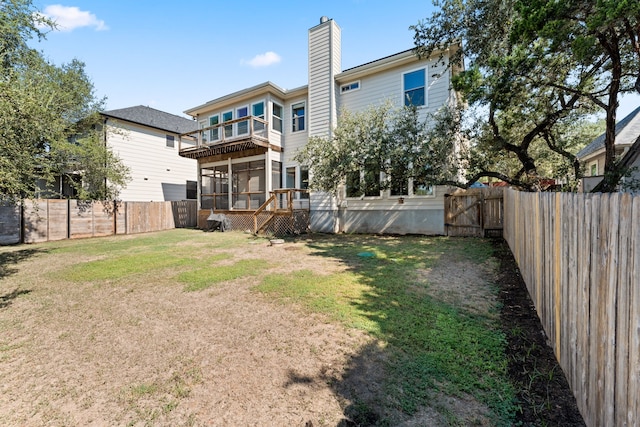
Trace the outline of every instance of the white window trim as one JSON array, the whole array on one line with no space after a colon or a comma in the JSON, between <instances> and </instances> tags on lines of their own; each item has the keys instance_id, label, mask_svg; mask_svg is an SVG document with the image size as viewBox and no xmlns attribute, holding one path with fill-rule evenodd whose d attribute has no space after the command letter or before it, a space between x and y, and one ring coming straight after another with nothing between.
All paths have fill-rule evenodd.
<instances>
[{"instance_id":1,"label":"white window trim","mask_svg":"<svg viewBox=\"0 0 640 427\"><path fill-rule=\"evenodd\" d=\"M228 111L224 111L220 114L221 116L221 122L222 126L220 127L224 133L225 131L226 133L226 125L223 124L227 122L225 122L224 115L228 113L231 113L231 117L230 121L234 120L234 110L226 110ZM231 138L235 135L235 130L233 125L231 125L231 135L228 137ZM227 138L226 134L225 136L224 134L224 138Z\"/></svg>"},{"instance_id":2,"label":"white window trim","mask_svg":"<svg viewBox=\"0 0 640 427\"><path fill-rule=\"evenodd\" d=\"M405 75L416 71L423 70L425 71L424 94L425 100L424 105L416 106L419 109L428 107L429 103L428 88L429 83L428 72L428 66L424 66L416 68L405 71L401 74L401 79L400 83L401 89L401 96L400 98L401 102L400 106L405 106L405 93L406 91L404 85L404 77Z\"/></svg>"},{"instance_id":3,"label":"white window trim","mask_svg":"<svg viewBox=\"0 0 640 427\"><path fill-rule=\"evenodd\" d=\"M361 80L356 80L358 81L353 81L346 84L340 86L340 93L343 94L352 92L360 90L361 84ZM352 84L353 86L355 84L359 85L355 88L351 88Z\"/></svg>"},{"instance_id":4,"label":"white window trim","mask_svg":"<svg viewBox=\"0 0 640 427\"><path fill-rule=\"evenodd\" d=\"M200 131L198 135L198 138L202 137L202 141L198 141L198 143L202 142L203 143L208 143L208 132L206 131ZM203 129L207 127L208 127L208 121L209 120L205 119L204 120L200 120L198 121L198 125L199 129Z\"/></svg>"},{"instance_id":5,"label":"white window trim","mask_svg":"<svg viewBox=\"0 0 640 427\"><path fill-rule=\"evenodd\" d=\"M249 113L250 116L254 117L258 117L262 119L262 120L266 120L267 113L266 102L265 100L258 100L258 101L251 103ZM261 104L262 102L263 108L263 112L262 117L256 116L254 116L254 106ZM253 125L254 127L254 132L255 130L255 122Z\"/></svg>"},{"instance_id":6,"label":"white window trim","mask_svg":"<svg viewBox=\"0 0 640 427\"><path fill-rule=\"evenodd\" d=\"M212 139L211 137L213 129L209 129L209 142L215 142L220 140L221 138L220 131L223 127L219 127L217 128L218 132L218 138L216 139ZM211 121L212 117L217 117L218 119L218 125L220 125L221 121L221 114L219 113L215 113L217 114L213 114L208 117L208 122L207 127L212 126Z\"/></svg>"},{"instance_id":7,"label":"white window trim","mask_svg":"<svg viewBox=\"0 0 640 427\"><path fill-rule=\"evenodd\" d=\"M413 178L409 178L408 188L409 190L409 197L414 198L422 198L420 199L429 198L435 198L436 196L436 186L432 184L429 186L433 188L432 194L420 195L418 195L414 194L414 185Z\"/></svg>"},{"instance_id":8,"label":"white window trim","mask_svg":"<svg viewBox=\"0 0 640 427\"><path fill-rule=\"evenodd\" d=\"M589 172L589 176L599 176L599 168L598 161L596 160L589 162L588 168ZM591 174L591 169L595 164L595 169L596 174L594 175Z\"/></svg>"},{"instance_id":9,"label":"white window trim","mask_svg":"<svg viewBox=\"0 0 640 427\"><path fill-rule=\"evenodd\" d=\"M247 132L241 134L239 128L240 122L235 123L234 126L234 135L236 136L247 135L250 133L250 129L248 117L251 115L250 106L248 105L242 105L237 107L236 107L234 112L235 114L235 119L241 119L245 117L247 118ZM245 108L246 110L246 115L241 117L239 115L238 111L242 109Z\"/></svg>"},{"instance_id":10,"label":"white window trim","mask_svg":"<svg viewBox=\"0 0 640 427\"><path fill-rule=\"evenodd\" d=\"M290 114L289 116L291 120L291 126L290 128L292 133L306 132L308 127L307 112L306 103L305 99L300 101L292 102L290 106ZM293 128L293 114L294 106L300 105L301 104L302 104L304 109L304 115L302 116L304 119L304 129L294 131Z\"/></svg>"},{"instance_id":11,"label":"white window trim","mask_svg":"<svg viewBox=\"0 0 640 427\"><path fill-rule=\"evenodd\" d=\"M166 134L165 139L165 148L167 149L174 150L176 146L176 139L175 135ZM169 137L172 137L173 139L173 145L171 146L167 145L167 143L169 139Z\"/></svg>"},{"instance_id":12,"label":"white window trim","mask_svg":"<svg viewBox=\"0 0 640 427\"><path fill-rule=\"evenodd\" d=\"M281 130L277 130L273 125L273 123L271 125L271 129L276 132L280 134L285 130L285 128L284 117L280 116L275 116L274 110L276 110L272 107L275 105L279 107L280 107L281 113L283 115L285 110L283 105L280 103L273 101L272 100L271 116L273 121L273 117L277 117L280 119L281 125Z\"/></svg>"},{"instance_id":13,"label":"white window trim","mask_svg":"<svg viewBox=\"0 0 640 427\"><path fill-rule=\"evenodd\" d=\"M366 196L362 194L358 196L344 197L348 200L381 200L387 198L389 191L387 190L380 189L378 196ZM363 181L365 178L366 171L362 168L360 171L360 181ZM385 174L381 171L379 174L379 183L382 184ZM394 198L399 197L403 197L401 196L391 196Z\"/></svg>"}]
</instances>

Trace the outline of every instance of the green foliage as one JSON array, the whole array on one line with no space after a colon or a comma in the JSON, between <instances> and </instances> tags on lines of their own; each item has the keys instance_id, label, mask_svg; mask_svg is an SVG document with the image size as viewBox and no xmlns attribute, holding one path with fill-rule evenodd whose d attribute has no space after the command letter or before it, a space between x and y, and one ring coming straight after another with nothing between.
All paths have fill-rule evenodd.
<instances>
[{"instance_id":1,"label":"green foliage","mask_svg":"<svg viewBox=\"0 0 640 427\"><path fill-rule=\"evenodd\" d=\"M341 111L339 124L334 131L332 137L311 137L305 147L296 154L296 160L310 167L310 188L336 194L339 187L350 175L356 178L349 181L356 194L368 194L372 188L376 191L404 184L411 178L427 184L435 184L451 180L459 169L455 149L457 139L452 126L441 125L438 132L432 132L434 124L449 123L437 117L451 114L450 110L444 109L423 119L416 108L395 108L388 102L381 105L374 105L361 112ZM380 171L387 177L381 183L378 177ZM359 174L366 171L364 180L359 179Z\"/></svg>"},{"instance_id":2,"label":"green foliage","mask_svg":"<svg viewBox=\"0 0 640 427\"><path fill-rule=\"evenodd\" d=\"M468 1L446 0L438 3L439 8L433 16L412 27L417 53L422 56L431 55L443 46L457 46L451 60L452 66L466 69L452 79L453 87L461 93L470 108L461 112L459 133L469 142L466 160L469 166L466 180L470 183L483 176L499 178L519 187L530 190L539 189L540 180L547 178L562 178L570 185L581 177L581 170L575 156L578 147L597 135L590 132L590 117L600 109L606 111L606 129L614 129L617 94L633 90L634 78L640 91L640 51L637 47L640 36L638 2L625 9L616 1L595 2L587 0L561 1L543 0L504 2L500 0L472 0ZM578 141L576 135L589 139Z\"/></svg>"},{"instance_id":3,"label":"green foliage","mask_svg":"<svg viewBox=\"0 0 640 427\"><path fill-rule=\"evenodd\" d=\"M128 172L113 153L106 148L97 135L91 136L92 127L88 127L88 117L96 117L95 113L102 108L104 102L95 98L93 86L85 72L83 63L75 59L61 66L54 65L45 60L43 54L27 46L27 42L34 37L43 38L42 26L52 28L53 24L37 13L30 0L13 0L0 3L0 144L3 148L0 152L0 200L15 202L23 198L36 196L36 180L51 184L58 174L83 173L88 184L79 188L81 198L115 198L119 189L128 179ZM87 139L77 144L70 139L77 134L86 135Z\"/></svg>"}]
</instances>

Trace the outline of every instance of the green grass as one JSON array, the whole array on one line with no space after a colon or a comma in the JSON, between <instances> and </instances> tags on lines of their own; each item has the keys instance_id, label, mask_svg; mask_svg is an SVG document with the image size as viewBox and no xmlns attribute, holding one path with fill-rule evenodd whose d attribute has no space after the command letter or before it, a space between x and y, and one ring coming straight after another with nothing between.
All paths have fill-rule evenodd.
<instances>
[{"instance_id":1,"label":"green grass","mask_svg":"<svg viewBox=\"0 0 640 427\"><path fill-rule=\"evenodd\" d=\"M185 291L197 291L205 289L215 284L233 280L243 277L254 276L260 274L262 270L268 267L268 263L263 260L255 259L249 259L245 260L241 260L231 265L216 265L210 262L209 267L201 268L184 272L178 275L178 280L185 284Z\"/></svg>"},{"instance_id":2,"label":"green grass","mask_svg":"<svg viewBox=\"0 0 640 427\"><path fill-rule=\"evenodd\" d=\"M488 406L493 412L493 422L497 425L511 425L515 413L514 398L515 394L507 375L507 361L505 357L506 339L493 317L467 313L425 292L409 292L407 287L423 285L416 278L416 270L432 267L444 253L448 257L462 259L481 264L492 257L491 243L476 239L419 238L407 237L398 239L352 236L345 236L341 239L329 239L311 244L318 256L335 258L351 267L347 272L330 275L321 275L306 271L293 273L285 277L272 275L266 277L257 290L275 296L283 301L295 301L311 311L323 313L349 326L365 330L383 342L388 353L388 382L383 387L404 413L413 414L429 401L435 392L442 391L454 396L469 394ZM372 252L374 257L358 256L363 252Z\"/></svg>"},{"instance_id":3,"label":"green grass","mask_svg":"<svg viewBox=\"0 0 640 427\"><path fill-rule=\"evenodd\" d=\"M205 233L188 230L174 230L132 237L126 236L58 242L30 246L35 252L24 257L51 255L74 260L57 266L50 273L55 279L75 283L125 283L132 288L148 283L164 286L181 286L188 292L203 290L218 284L247 277L255 278L255 290L276 301L286 304L293 303L347 326L364 331L383 344L380 351L385 353L386 382L382 386L396 410L412 415L428 404L440 391L452 396L471 395L491 409L493 425L510 425L515 414L514 393L507 376L506 342L494 315L472 313L439 298L437 293L429 293L429 284L420 278L420 272L432 268L443 259L465 260L480 265L492 259L491 243L478 239L452 239L439 237L311 236L305 241L305 251L290 251L290 259L254 259L243 254L242 248L249 250L267 241L240 233ZM158 412L174 410L177 401L187 395L194 380L186 377L166 384L135 384L128 391L134 400L163 390L172 396ZM325 258L346 267L344 271L328 273L294 269L288 273L275 273L269 270L276 265L296 265L296 256ZM12 248L0 248L0 254L8 260L21 259ZM440 411L453 426L460 421L446 407ZM369 410L364 402L355 402L353 406L366 415ZM15 273L12 262L4 273L7 277ZM390 424L393 420L380 419L378 425ZM373 257L358 256L363 252L371 252ZM0 354L9 350L5 346L0 346ZM233 249L237 255L233 255L226 249Z\"/></svg>"}]
</instances>

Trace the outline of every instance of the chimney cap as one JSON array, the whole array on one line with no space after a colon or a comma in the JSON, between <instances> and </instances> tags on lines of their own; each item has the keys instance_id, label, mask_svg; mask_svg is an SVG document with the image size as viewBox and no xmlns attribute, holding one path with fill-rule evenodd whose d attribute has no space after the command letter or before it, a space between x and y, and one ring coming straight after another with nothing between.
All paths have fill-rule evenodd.
<instances>
[{"instance_id":1,"label":"chimney cap","mask_svg":"<svg viewBox=\"0 0 640 427\"><path fill-rule=\"evenodd\" d=\"M322 24L329 21L329 18L326 16L322 16L320 19L320 24Z\"/></svg>"}]
</instances>

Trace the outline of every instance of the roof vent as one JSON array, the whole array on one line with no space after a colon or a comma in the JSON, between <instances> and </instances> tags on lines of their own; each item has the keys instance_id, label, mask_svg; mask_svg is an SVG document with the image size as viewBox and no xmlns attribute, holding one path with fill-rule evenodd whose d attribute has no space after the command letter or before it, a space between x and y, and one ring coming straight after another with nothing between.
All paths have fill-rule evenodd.
<instances>
[{"instance_id":1,"label":"roof vent","mask_svg":"<svg viewBox=\"0 0 640 427\"><path fill-rule=\"evenodd\" d=\"M326 16L322 16L320 19L320 24L322 24L329 21L329 18Z\"/></svg>"}]
</instances>

